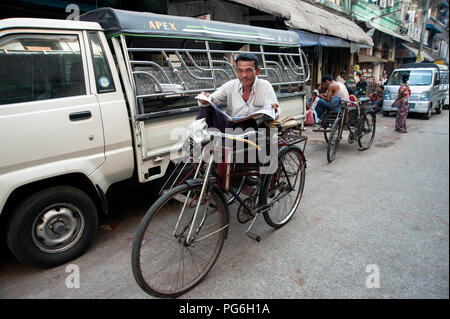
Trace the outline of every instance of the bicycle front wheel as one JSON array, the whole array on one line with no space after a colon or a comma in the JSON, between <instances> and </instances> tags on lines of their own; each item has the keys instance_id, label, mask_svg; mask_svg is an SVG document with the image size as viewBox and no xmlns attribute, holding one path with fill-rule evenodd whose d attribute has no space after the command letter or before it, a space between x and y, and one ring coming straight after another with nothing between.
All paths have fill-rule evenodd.
<instances>
[{"instance_id":1,"label":"bicycle front wheel","mask_svg":"<svg viewBox=\"0 0 450 319\"><path fill-rule=\"evenodd\" d=\"M338 117L333 124L330 132L328 145L327 150L327 159L330 164L333 160L334 160L337 148L340 142L340 137L341 119Z\"/></svg>"},{"instance_id":2,"label":"bicycle front wheel","mask_svg":"<svg viewBox=\"0 0 450 319\"><path fill-rule=\"evenodd\" d=\"M135 279L140 287L148 294L158 297L176 297L190 290L200 283L214 265L222 249L227 228L226 212L223 199L216 190L203 195L195 220L194 216L200 195L202 185L192 187L187 184L183 184L172 189L156 201L145 215L138 228L132 247L132 268Z\"/></svg>"},{"instance_id":3,"label":"bicycle front wheel","mask_svg":"<svg viewBox=\"0 0 450 319\"><path fill-rule=\"evenodd\" d=\"M300 203L303 192L305 181L305 171L306 165L304 156L300 148L296 146L292 146L282 149L278 157L278 169L276 173L266 176L262 189L259 202L263 205L268 204L272 204L271 208L262 214L267 224L275 228L280 228L288 222L294 214Z\"/></svg>"},{"instance_id":4,"label":"bicycle front wheel","mask_svg":"<svg viewBox=\"0 0 450 319\"><path fill-rule=\"evenodd\" d=\"M374 112L368 112L361 117L358 123L358 128L357 132L358 138L358 143L361 148L361 150L365 150L369 149L373 142L375 134L376 123L375 116Z\"/></svg>"}]
</instances>

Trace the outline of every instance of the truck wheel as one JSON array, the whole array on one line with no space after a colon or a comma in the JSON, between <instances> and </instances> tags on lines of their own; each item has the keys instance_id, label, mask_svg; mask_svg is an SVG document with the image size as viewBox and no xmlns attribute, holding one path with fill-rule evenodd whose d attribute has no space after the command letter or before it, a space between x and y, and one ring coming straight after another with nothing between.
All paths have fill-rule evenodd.
<instances>
[{"instance_id":1,"label":"truck wheel","mask_svg":"<svg viewBox=\"0 0 450 319\"><path fill-rule=\"evenodd\" d=\"M391 114L387 111L383 111L383 117L389 117L389 114Z\"/></svg>"},{"instance_id":2,"label":"truck wheel","mask_svg":"<svg viewBox=\"0 0 450 319\"><path fill-rule=\"evenodd\" d=\"M428 109L427 113L424 114L424 118L425 120L429 120L431 117L432 109L432 105L430 105Z\"/></svg>"},{"instance_id":3,"label":"truck wheel","mask_svg":"<svg viewBox=\"0 0 450 319\"><path fill-rule=\"evenodd\" d=\"M436 114L441 114L442 110L443 101L440 101L438 107L436 109Z\"/></svg>"},{"instance_id":4,"label":"truck wheel","mask_svg":"<svg viewBox=\"0 0 450 319\"><path fill-rule=\"evenodd\" d=\"M26 199L14 212L7 231L7 243L12 253L22 262L29 265L41 267L52 267L69 261L83 254L89 246L97 229L98 219L96 206L90 197L78 188L67 186L56 186L37 192Z\"/></svg>"}]
</instances>

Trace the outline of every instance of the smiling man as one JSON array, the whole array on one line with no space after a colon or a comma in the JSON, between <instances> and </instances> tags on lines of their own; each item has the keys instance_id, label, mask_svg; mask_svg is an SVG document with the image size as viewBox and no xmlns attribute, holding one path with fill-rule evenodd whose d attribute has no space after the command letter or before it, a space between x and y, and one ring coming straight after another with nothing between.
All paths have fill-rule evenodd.
<instances>
[{"instance_id":1,"label":"smiling man","mask_svg":"<svg viewBox=\"0 0 450 319\"><path fill-rule=\"evenodd\" d=\"M258 66L258 58L254 54L248 53L242 53L236 59L236 71L238 78L227 82L218 89L214 93L210 94L203 92L202 93L210 97L215 104L222 105L227 105L226 113L232 117L237 117L249 115L257 110L255 107L273 107L278 118L279 114L278 102L273 87L267 80L259 79L260 68ZM240 123L228 123L227 119L213 108L209 106L208 102L200 99L198 104L202 107L197 116L197 119L205 118L208 125L222 130L227 127L244 127L242 128L252 127L256 128L257 124L255 120L251 119Z\"/></svg>"}]
</instances>

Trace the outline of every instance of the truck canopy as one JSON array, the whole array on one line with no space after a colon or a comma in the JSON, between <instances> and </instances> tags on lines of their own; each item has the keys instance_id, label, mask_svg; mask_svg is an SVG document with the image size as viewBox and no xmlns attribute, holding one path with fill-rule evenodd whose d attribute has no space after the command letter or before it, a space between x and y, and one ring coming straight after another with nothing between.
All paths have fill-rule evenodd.
<instances>
[{"instance_id":1,"label":"truck canopy","mask_svg":"<svg viewBox=\"0 0 450 319\"><path fill-rule=\"evenodd\" d=\"M138 12L107 8L100 8L88 12L80 16L80 20L85 21L98 22L105 31L108 37L114 37L119 35L146 36L154 37L175 38L228 42L247 43L262 45L268 45L298 47L300 42L299 36L295 32L221 22L204 20L194 18L156 14L147 12Z\"/></svg>"},{"instance_id":2,"label":"truck canopy","mask_svg":"<svg viewBox=\"0 0 450 319\"><path fill-rule=\"evenodd\" d=\"M434 63L425 62L422 62L418 63L410 63L399 66L398 69L407 69L424 68L434 68L438 70L439 72L439 66Z\"/></svg>"}]
</instances>

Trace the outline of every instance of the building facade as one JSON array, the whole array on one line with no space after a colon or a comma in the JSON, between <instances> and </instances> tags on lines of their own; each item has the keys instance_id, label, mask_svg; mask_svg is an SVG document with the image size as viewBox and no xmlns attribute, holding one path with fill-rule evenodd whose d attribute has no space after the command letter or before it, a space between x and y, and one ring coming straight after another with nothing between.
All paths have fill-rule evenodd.
<instances>
[{"instance_id":1,"label":"building facade","mask_svg":"<svg viewBox=\"0 0 450 319\"><path fill-rule=\"evenodd\" d=\"M323 75L330 74L336 77L342 69L352 76L356 65L372 81L378 81L385 75L390 75L393 69L402 64L422 60L449 64L448 25L448 0L263 0L138 0L134 1L114 0L88 0L68 1L25 0L19 1L5 0L0 3L0 18L18 17L67 18L75 14L67 5L76 5L79 15L94 8L107 6L126 10L143 11L193 17L280 29L290 29L299 32L303 51L307 54L311 71L311 85L319 83Z\"/></svg>"},{"instance_id":2,"label":"building facade","mask_svg":"<svg viewBox=\"0 0 450 319\"><path fill-rule=\"evenodd\" d=\"M402 64L424 60L428 62L443 63L448 63L448 0L357 0L352 5L352 15L354 19L364 24L365 30L372 35L374 42L373 48L360 51L358 57L360 67L376 80L382 78L384 74L389 75L393 69Z\"/></svg>"}]
</instances>

